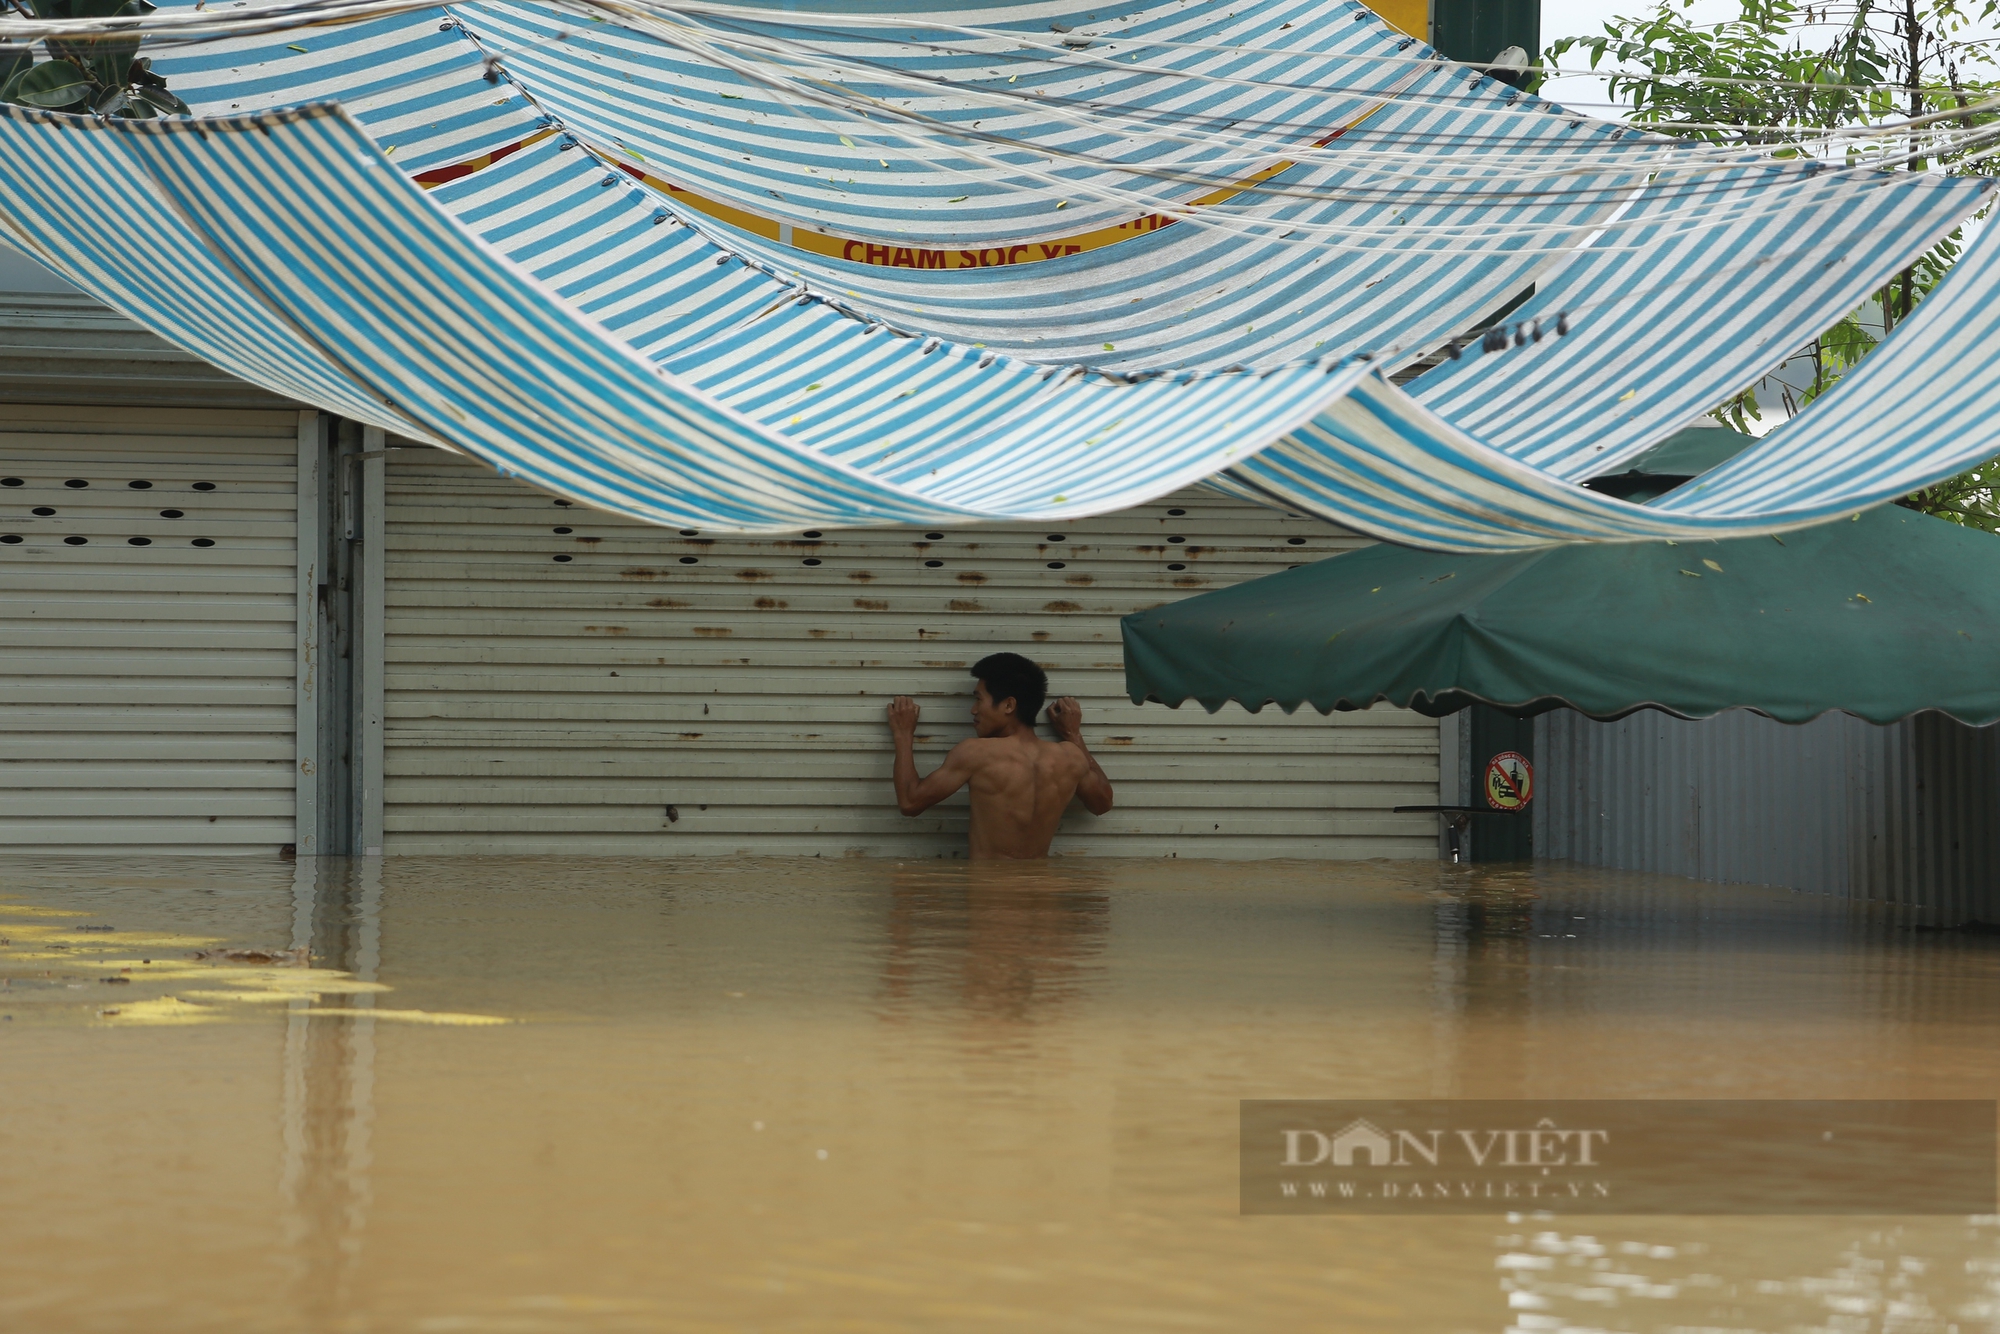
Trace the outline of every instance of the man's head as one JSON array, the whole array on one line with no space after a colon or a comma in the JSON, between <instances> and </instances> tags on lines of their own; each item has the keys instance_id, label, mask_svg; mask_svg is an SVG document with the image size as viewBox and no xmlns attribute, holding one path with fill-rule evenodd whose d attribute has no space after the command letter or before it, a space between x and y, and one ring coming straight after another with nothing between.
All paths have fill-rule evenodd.
<instances>
[{"instance_id":1,"label":"man's head","mask_svg":"<svg viewBox=\"0 0 2000 1334\"><path fill-rule=\"evenodd\" d=\"M987 656L972 666L971 673L977 680L972 713L977 735L984 737L1006 733L1016 722L1032 727L1044 703L1048 686L1046 674L1036 664L1018 654L1004 652Z\"/></svg>"}]
</instances>

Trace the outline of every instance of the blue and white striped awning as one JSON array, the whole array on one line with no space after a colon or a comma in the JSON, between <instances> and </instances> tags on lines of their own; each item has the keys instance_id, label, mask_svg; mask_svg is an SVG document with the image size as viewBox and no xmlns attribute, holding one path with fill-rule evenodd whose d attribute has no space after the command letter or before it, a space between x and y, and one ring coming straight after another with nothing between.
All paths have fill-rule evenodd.
<instances>
[{"instance_id":1,"label":"blue and white striped awning","mask_svg":"<svg viewBox=\"0 0 2000 1334\"><path fill-rule=\"evenodd\" d=\"M1240 44L1301 43L1301 57L1232 54L1178 8L1102 13L1117 35L1164 43L1189 79L1076 71L1059 53L1014 76L1060 106L1002 105L1001 139L1046 150L1064 179L980 147L975 162L935 133L858 189L861 138L773 76L748 79L708 29L685 41L509 3L403 13L306 34L212 42L158 63L200 111L235 110L200 122L108 124L16 111L0 116L0 210L26 245L111 304L238 375L362 421L468 451L558 493L664 524L730 529L1067 517L1125 507L1201 478L1414 545L1465 550L1779 531L1894 496L1998 452L1976 374L1959 374L1950 403L1892 379L1945 346L1977 366L1987 243L1845 387L1717 475L1706 493L1640 509L1573 484L1632 456L1761 374L1979 205L1985 183L1715 155L1605 127L1438 62L1348 3L1247 6ZM1149 109L1213 124L1345 125L1340 161L1321 155L1196 218L1185 176L1246 171L1236 137L1186 142L1078 123L1078 104L1115 104L1114 127ZM820 224L893 254L918 225L975 253L1114 229L1121 210L1165 197L1179 221L1045 262L926 269L848 260L788 241ZM829 43L857 71L844 114L920 76L962 78L988 51L911 58L887 33L850 26ZM1533 281L1518 348L1451 361L1404 393L1373 373L1438 345ZM728 23L801 59L795 21L766 13ZM925 116L990 129L991 103L938 94ZM102 238L101 216L134 217L158 247L142 258ZM304 87L349 108L245 116ZM1873 392L1895 398L1900 416L1841 406ZM902 60L871 92L859 77Z\"/></svg>"}]
</instances>

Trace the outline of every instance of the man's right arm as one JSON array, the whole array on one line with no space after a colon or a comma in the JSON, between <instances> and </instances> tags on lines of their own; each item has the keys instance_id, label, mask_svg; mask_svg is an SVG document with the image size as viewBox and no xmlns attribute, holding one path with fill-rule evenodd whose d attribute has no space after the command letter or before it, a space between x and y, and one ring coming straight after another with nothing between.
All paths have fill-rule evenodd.
<instances>
[{"instance_id":1,"label":"man's right arm","mask_svg":"<svg viewBox=\"0 0 2000 1334\"><path fill-rule=\"evenodd\" d=\"M1081 708L1074 698L1064 697L1051 706L1048 712L1049 721L1062 740L1074 746L1081 752L1087 769L1078 782L1077 796L1092 815L1103 815L1112 809L1114 796L1111 783L1085 744L1081 730Z\"/></svg>"},{"instance_id":2,"label":"man's right arm","mask_svg":"<svg viewBox=\"0 0 2000 1334\"><path fill-rule=\"evenodd\" d=\"M898 696L887 709L894 747L893 779L899 810L906 816L917 816L958 791L972 776L967 742L962 742L949 753L944 764L927 777L918 778L914 753L914 733L920 711L912 697Z\"/></svg>"}]
</instances>

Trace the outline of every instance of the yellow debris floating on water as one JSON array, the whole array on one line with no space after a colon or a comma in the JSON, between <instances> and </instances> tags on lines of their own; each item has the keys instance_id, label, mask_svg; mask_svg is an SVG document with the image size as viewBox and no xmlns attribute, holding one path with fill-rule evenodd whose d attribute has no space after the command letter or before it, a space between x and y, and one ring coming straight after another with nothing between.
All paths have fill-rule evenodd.
<instances>
[{"instance_id":1,"label":"yellow debris floating on water","mask_svg":"<svg viewBox=\"0 0 2000 1334\"><path fill-rule=\"evenodd\" d=\"M384 983L360 980L343 971L328 969L214 969L206 975L215 983L252 993L283 993L289 998L304 998L321 994L357 994L386 992L393 989Z\"/></svg>"},{"instance_id":2,"label":"yellow debris floating on water","mask_svg":"<svg viewBox=\"0 0 2000 1334\"><path fill-rule=\"evenodd\" d=\"M97 1018L100 1022L135 1025L184 1025L214 1022L227 1017L228 1012L216 1007L182 1001L174 997L159 998L123 1003L115 1009L99 1010Z\"/></svg>"},{"instance_id":3,"label":"yellow debris floating on water","mask_svg":"<svg viewBox=\"0 0 2000 1334\"><path fill-rule=\"evenodd\" d=\"M80 930L68 923L56 924L8 923L1 933L20 943L43 947L136 949L144 950L175 951L214 944L214 938L124 930L109 932Z\"/></svg>"},{"instance_id":4,"label":"yellow debris floating on water","mask_svg":"<svg viewBox=\"0 0 2000 1334\"><path fill-rule=\"evenodd\" d=\"M497 1026L514 1022L504 1017L464 1013L409 1010L353 1008L340 1009L326 1008L313 1008L301 1012L316 1017L370 1018L440 1026Z\"/></svg>"},{"instance_id":5,"label":"yellow debris floating on water","mask_svg":"<svg viewBox=\"0 0 2000 1334\"><path fill-rule=\"evenodd\" d=\"M281 971L248 970L224 972L210 970L205 975L208 982L226 984L180 991L180 995L201 1002L281 1003L318 1000L323 995L375 994L392 990L387 984L360 980L338 970L315 970Z\"/></svg>"},{"instance_id":6,"label":"yellow debris floating on water","mask_svg":"<svg viewBox=\"0 0 2000 1334\"><path fill-rule=\"evenodd\" d=\"M159 932L120 931L109 935L53 935L50 940L75 944L88 942L99 946L128 950L180 950L205 946L213 943L213 938Z\"/></svg>"}]
</instances>

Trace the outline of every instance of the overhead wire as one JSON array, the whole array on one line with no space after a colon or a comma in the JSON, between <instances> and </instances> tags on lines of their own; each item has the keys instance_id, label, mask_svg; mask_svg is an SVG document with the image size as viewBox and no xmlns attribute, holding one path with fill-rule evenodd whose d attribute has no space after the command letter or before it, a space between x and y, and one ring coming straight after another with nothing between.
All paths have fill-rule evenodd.
<instances>
[{"instance_id":1,"label":"overhead wire","mask_svg":"<svg viewBox=\"0 0 2000 1334\"><path fill-rule=\"evenodd\" d=\"M448 7L444 0L281 0L246 10L169 6L142 14L96 18L50 19L0 15L0 50L25 50L46 39L138 34L164 42L201 41L347 22L425 9ZM1291 47L1085 34L1089 41L1127 42L1147 48L1345 60L1388 65L1416 65L1434 62L1435 57ZM1017 29L949 24L936 19L911 20L880 14L861 16L815 13L810 25L794 19L787 25L801 28L850 26L857 29L904 28L925 31L953 31L1034 48L1040 34ZM1701 75L1686 77L1689 82L1796 88L1817 91L1904 91L1904 83L1847 83ZM771 25L779 21L770 10L678 0L674 4L648 3L648 8L680 14L733 18ZM1530 65L1516 68L1557 77L1580 77L1599 74L1599 70L1571 70L1556 66ZM1041 47L1063 63L1074 63L1083 52L1069 45L1042 42ZM1717 122L1711 128L1769 129L1745 122ZM591 0L575 0L585 8L614 8ZM1966 46L2000 42L1997 37L1968 40ZM1104 68L1124 70L1131 66L1102 61ZM960 49L943 43L930 43L944 49ZM1003 59L1011 52L993 52Z\"/></svg>"},{"instance_id":2,"label":"overhead wire","mask_svg":"<svg viewBox=\"0 0 2000 1334\"><path fill-rule=\"evenodd\" d=\"M1504 240L1574 234L1582 222L1511 222L1474 225L1399 222L1383 226L1326 223L1291 217L1252 217L1235 204L1228 217L1218 211L1223 205L1196 206L1183 199L1164 199L1127 189L1109 190L1098 184L1039 170L1031 164L999 158L972 145L979 142L1001 151L1067 161L1091 169L1206 190L1237 187L1229 178L1202 175L1184 167L1170 172L1156 165L1122 162L1056 145L967 128L901 108L884 99L854 93L835 79L810 80L816 91L807 91L799 74L784 69L769 58L774 54L836 74L852 72L823 52L771 39L737 34L734 42L719 42L711 26L690 24L682 15L744 15L742 9L697 4L668 6L644 0L561 0L554 8L591 17L611 16L636 31L642 31L765 87L796 106L795 98L878 125L877 115L902 127L894 136L912 148L973 157L986 170L1007 177L1025 176L1055 190L1084 195L1121 207L1137 203L1154 212L1203 227L1288 243L1302 233L1311 238L1307 244L1359 251L1413 250L1412 241L1432 241L1421 247L1427 254L1439 251L1435 241L1477 237L1480 252L1495 250ZM1371 176L1422 182L1434 198L1413 200L1408 188L1365 193L1289 183L1259 182L1236 190L1248 202L1291 201L1358 203L1433 210L1469 207L1485 199L1465 186L1465 169L1511 172L1519 180L1519 155L1505 166L1486 168L1474 154L1427 156L1433 171L1418 175L1371 172ZM1872 132L1910 144L1902 154L1871 157L1861 169L1873 174L1887 167L1951 152L1962 154L2000 133L1989 126L1914 147L1909 130L1927 120L1962 124L1971 112L1995 105L1991 102L1907 121L1892 128L1842 127L1851 136ZM284 16L296 20L336 21L331 17L435 7L392 0L358 0L354 3L301 0L297 3L263 7L253 16L229 19L232 26L252 26ZM1666 158L1653 164L1647 184L1672 171L1731 171L1762 164L1742 156L1705 162L1682 141L1624 131L1623 145L1646 148ZM1635 226L1724 226L1770 214L1770 209L1713 210L1697 218L1677 218L1672 211L1630 223ZM1067 101L981 89L991 103L1049 115L1053 104ZM1643 166L1620 161L1622 180L1591 186L1612 200L1630 193ZM1514 189L1497 196L1515 204L1564 194L1574 202L1579 192L1538 192ZM1310 161L1315 149L1275 143L1262 150L1292 160ZM1566 157L1568 146L1533 140L1537 153L1546 157ZM1418 71L1451 68L1434 55L1408 62L1419 66ZM933 160L933 166L991 184L989 177ZM1104 132L1104 127L1081 115L1070 115L1073 128ZM749 46L753 60L732 59L719 47ZM1828 182L1814 186L1817 193L1839 184L1839 174L1854 168L1831 167ZM54 24L108 26L104 20L38 21L44 29ZM1212 43L1183 43L1190 47L1240 53L1244 48ZM1586 168L1573 162L1555 170L1561 175L1580 176ZM1571 246L1535 250L1510 247L1508 253L1562 253ZM1199 72L1160 70L1175 78L1200 78ZM1282 48L1257 48L1275 55L1297 54ZM1102 101L1089 103L1088 111L1103 115ZM1327 152L1328 161L1341 161L1340 152ZM1349 53L1328 53L1327 59L1346 58ZM1122 74L1134 72L1129 66L1113 66ZM0 30L22 21L0 21ZM130 20L109 21L132 28ZM1270 236L1282 227L1286 235Z\"/></svg>"},{"instance_id":3,"label":"overhead wire","mask_svg":"<svg viewBox=\"0 0 2000 1334\"><path fill-rule=\"evenodd\" d=\"M1249 87L1300 94L1343 95L1395 104L1400 102L1442 107L1452 105L1439 94L1414 94L1402 86L1380 89L1334 84L1294 84L1165 66L1144 66L1097 60L1097 67L1120 74L1147 73L1185 81ZM894 66L818 51L841 68L868 67L888 79L897 79L932 90L943 86L959 97L974 94L1017 105L1043 105L1030 95L1002 88L984 89L958 78L948 80L940 76L926 76ZM1900 120L1879 126L1797 127L1800 135L1791 142L1809 142L1816 137L1896 137L1924 119ZM1639 128L1600 120L1596 123L1625 135L1626 139L1655 145L1688 143L1665 135L1647 134ZM1057 69L1092 63L1094 59L1063 48L1045 45L1050 57L1045 63ZM1681 122L1675 128L1769 132L1772 127L1730 122ZM696 4L665 6L642 0L630 0L630 8L651 11L671 9L675 14L713 12L713 7ZM1434 53L1421 57L1398 57L1398 63L1429 69L1449 69L1453 64ZM767 51L774 45L797 54L798 45L756 34L738 33L738 38L747 44L762 41ZM1314 57L1329 60L1375 60L1381 58L1365 52L1311 52ZM1308 122L1294 122L1278 127L1288 133L1308 132ZM1936 113L1935 120L1963 118L1966 108ZM1296 54L1284 48L1258 48L1272 54ZM1536 99L1538 109L1554 108L1556 104ZM1509 137L1488 135L1486 142L1502 142ZM1478 66L1465 66L1466 71L1478 79ZM581 0L585 7L598 8L597 0ZM1716 151L1729 152L1730 145L1718 145ZM1100 101L1092 109L1107 109ZM1213 48L1214 44L1189 44ZM733 18L742 11L730 11Z\"/></svg>"},{"instance_id":4,"label":"overhead wire","mask_svg":"<svg viewBox=\"0 0 2000 1334\"><path fill-rule=\"evenodd\" d=\"M1031 46L1030 37L1063 54L1080 54L1064 44L1047 44L1039 32L1012 28L954 24L934 18L908 19L886 14L853 15L813 12L809 22L795 13L777 17L770 11L735 5L720 5L697 0L679 0L671 7L680 13L730 17L772 26L851 28L869 31L884 28L960 32L995 41L1006 40ZM1084 31L1081 27L1070 31L1090 41L1126 41L1152 47L1247 55L1306 56L1355 60L1387 65L1423 63L1428 57L1365 52L1332 52L1288 46L1257 46L1238 43L1196 42L1166 38L1140 38ZM1753 86L1776 86L1815 90L1902 90L1904 85L1892 82L1851 84L1795 80L1751 79L1729 76L1698 76L1698 81ZM1515 68L1554 75L1577 74L1554 66L1531 65Z\"/></svg>"},{"instance_id":5,"label":"overhead wire","mask_svg":"<svg viewBox=\"0 0 2000 1334\"><path fill-rule=\"evenodd\" d=\"M1448 348L1454 359L1467 353L1490 354L1520 349L1524 336L1539 344L1545 322L1562 335L1593 312L1643 301L1733 272L1748 276L1789 255L1809 253L1803 250L1764 255L1741 263L1601 298L1570 301L1556 314L1509 323L1506 319L1445 341L1430 337L1408 342L1400 341L1357 354L1385 366L1429 350L1442 354ZM821 302L845 317L888 330L903 338L929 336L928 328L904 328L882 312L855 306L830 292L811 291L808 284L750 255L733 252L738 260L767 274L796 293L785 301L807 298ZM1098 368L1089 372L1116 383L1133 383L1156 378L1186 380L1229 371L1155 371L1125 372ZM1615 252L1597 243L1607 229L1601 226L1569 253L1573 260ZM1302 356L1260 365L1257 373L1325 364L1325 357ZM706 232L701 219L675 211L684 225ZM1979 155L1982 160L2000 153L2000 144ZM1513 337L1492 341L1496 330L1503 335L1511 327ZM1558 265L1545 281L1559 277L1562 270ZM612 158L598 157L608 167L616 166ZM522 88L523 95L533 98L532 91Z\"/></svg>"},{"instance_id":6,"label":"overhead wire","mask_svg":"<svg viewBox=\"0 0 2000 1334\"><path fill-rule=\"evenodd\" d=\"M1476 159L1454 158L1449 169L1457 179L1455 189L1464 198L1463 178L1469 171L1490 170L1511 182L1503 196L1515 203L1525 196L1516 183L1525 176L1543 178L1583 175L1591 164L1576 162L1573 147L1555 153L1545 138L1533 144L1543 159L1560 158L1562 163L1524 172L1518 155L1502 168L1487 168ZM1649 136L1646 142L1669 155L1668 162L1651 164L1656 173L1699 170L1708 162L1734 171L1758 159L1746 159L1741 148L1696 146L1665 136ZM1984 141L1985 130L1963 138L1927 139L1920 145L1911 145L1908 125L1872 131L1873 138L1902 144L1904 150L1893 158L1878 152L1855 165L1877 168L1966 151L1971 145ZM1276 183L1256 183L1238 192L1255 197L1340 198L1353 201L1357 196L1351 191L1334 196L1322 187L1307 187L1289 180ZM1312 162L1320 159L1352 161L1352 143L1326 150L1280 144L1250 145L1259 153L1285 157L1297 162ZM1046 117L1065 99L1011 96L1000 90L977 90L990 105L1033 107ZM1426 172L1403 178L1420 181L1428 188L1436 188L1441 156L1434 151L1421 157ZM1183 182L1203 189L1235 188L1235 182L1217 178L1196 178L1184 168L1174 174ZM934 122L932 140L965 139L971 132L947 122ZM1018 148L1023 153L1049 154L1048 145L993 136L988 141ZM1961 126L1969 111L1962 109L1937 114L1934 120ZM1111 166L1100 155L1094 166L1144 174L1155 169L1121 164ZM1867 127L1843 127L1831 137L1853 139L1872 133ZM1105 127L1079 115L1069 118L1073 126L1103 132ZM1380 129L1362 129L1358 137L1368 139L1371 149L1384 137ZM1107 108L1102 96L1093 97L1084 109L1102 115ZM1407 205L1407 198L1383 193L1378 196L1384 204ZM1186 136L1154 134L1154 140L1170 139L1185 144ZM962 84L952 83L947 91L962 97L966 91ZM1372 171L1376 179L1396 179L1393 173ZM770 55L769 44L755 46L760 55ZM1621 162L1623 170L1634 170L1637 164ZM848 74L848 68L835 65L835 73ZM800 53L793 50L782 52L798 60ZM1123 126L1126 135L1145 134ZM823 61L829 59L822 52L811 53ZM828 86L841 89L838 78ZM1212 169L1217 163L1212 157L1206 164ZM1784 151L1801 151L1785 144Z\"/></svg>"},{"instance_id":7,"label":"overhead wire","mask_svg":"<svg viewBox=\"0 0 2000 1334\"><path fill-rule=\"evenodd\" d=\"M365 13L381 13L431 7L397 0L365 0L344 4L336 0L300 0L296 3L260 7L255 16L226 16L210 25L236 29L256 28L285 16L297 21L331 21ZM746 12L737 7L696 4L663 5L644 2L613 5L594 0L573 0L566 8L583 10L594 18L599 10L637 10L678 14L703 14L741 18ZM127 18L114 20L0 20L0 33L10 26L36 28L43 31L92 27L131 31L148 20ZM1633 141L1674 146L1677 164L1699 164L1701 149L1690 152L1685 143L1660 135L1642 136L1640 131L1599 122L1622 132L1621 149L1630 150ZM1877 127L1842 127L1816 132L1825 139L1850 138L1868 135L1890 138L1907 135L1911 127L1922 119ZM1179 47L1237 53L1249 51L1280 55L1297 55L1296 48L1248 47L1237 44L1179 42ZM1155 72L1170 77L1196 80L1221 78L1226 82L1228 76L1214 76L1207 72L1149 66L1144 72ZM1325 95L1329 93L1382 97L1379 90L1328 88L1299 84L1296 89ZM1313 56L1331 59L1385 60L1389 58L1366 52L1313 52ZM885 20L889 25L935 31L940 26L933 20ZM1077 53L1043 44L1059 66L1064 62L1076 63ZM1975 108L1964 108L1937 113L1935 119L1963 121ZM1569 165L1544 174L1579 174L1589 169L1590 163L1572 161ZM1118 108L1108 108L1100 97L1088 103L1088 110L1101 116L1110 110L1120 114L1132 114ZM1930 146L1918 156L1931 156L1960 150L1960 146L1948 143ZM1404 63L1435 66L1439 63L1436 56L1397 58ZM1136 71L1133 65L1099 61L1102 66L1127 75ZM1013 100L1015 105L1048 107L1051 100L1043 97L1031 101L1024 97ZM1289 186L1257 187L1268 193L1284 192L1303 193ZM1787 147L1809 146L1811 135L1797 135ZM1023 42L1023 34L1002 29L1008 41ZM189 23L188 10L162 11ZM1728 161L1723 155L1734 146L1714 146L1718 160ZM979 90L998 93L998 104L1005 105L1009 100L1005 90ZM993 31L946 24L964 32L985 33ZM1161 113L1154 108L1138 113L1157 120ZM1320 151L1309 147L1293 151L1308 157ZM1242 118L1232 118L1230 129L1241 132ZM1742 132L1746 127L1717 125L1713 128ZM1149 131L1132 129L1128 124L1124 132L1145 134ZM1477 163L1455 163L1461 170L1469 165L1478 170ZM1485 136L1484 142L1491 143L1505 136ZM1285 128L1300 132L1307 128L1302 124ZM1435 162L1433 154L1425 154L1426 162ZM1166 39L1145 39L1155 45ZM1379 142L1383 137L1378 130L1373 137ZM963 84L953 90L963 95ZM1435 151L1436 143L1426 144ZM1690 124L1676 128L1695 128ZM833 21L845 16L830 16ZM1024 145L1024 152L1034 150Z\"/></svg>"},{"instance_id":8,"label":"overhead wire","mask_svg":"<svg viewBox=\"0 0 2000 1334\"><path fill-rule=\"evenodd\" d=\"M955 151L992 168L1033 179L1066 192L1125 207L1135 206L1208 229L1246 235L1280 228L1347 235L1372 234L1403 239L1442 229L1329 227L1299 219L1225 220L1208 207L1198 206L1182 199L1167 199L1131 190L1112 190L1089 181L1060 176L1025 163L1005 161L975 146L978 142L1019 149L1020 141L984 132L953 129L947 133L959 143ZM829 96L797 80L779 79L754 62L741 61L685 39L661 23L660 39L703 55L785 99L796 97L830 108L854 112L872 109L884 119L871 124L894 123L931 130L930 119L878 99ZM1120 165L1104 163L1093 156L1051 144L1036 148L1035 156L1060 157L1101 169ZM1218 183L1208 178L1180 176L1157 169L1124 168L1125 174L1172 180L1199 188L1214 188ZM983 179L947 163L938 163L941 169L964 178ZM930 141L929 133L904 138L906 142L920 146ZM1554 229L1571 233L1581 224L1571 223ZM1381 246L1349 246L1340 248L1378 250Z\"/></svg>"},{"instance_id":9,"label":"overhead wire","mask_svg":"<svg viewBox=\"0 0 2000 1334\"><path fill-rule=\"evenodd\" d=\"M1434 169L1445 160L1458 169L1489 170L1510 180L1583 174L1602 169L1574 159L1576 145L1523 136L1515 141L1534 147L1543 157L1559 157L1562 164L1529 168L1512 158L1503 166L1489 167L1477 157L1450 158L1434 149L1436 144L1454 139L1449 133L1422 136L1434 151L1420 155L1408 155ZM1766 158L1746 158L1742 147L1695 144L1665 136L1649 136L1643 146L1647 151L1668 153L1666 163L1636 164L1623 154L1617 164L1621 170L1652 170L1655 174L1708 169L1740 169ZM1265 163L1275 153L1300 163L1352 157L1353 147L1344 141L1339 148L1238 140L1232 146L1260 155ZM1394 176L1379 170L1382 152L1374 151L1379 142L1394 135L1372 126L1359 132L1369 142L1371 174ZM1127 136L1194 146L1209 147L1205 140L1177 134L1152 134L1126 129ZM1069 98L1036 98L1025 103L1046 114L1052 108L1070 105ZM1960 146L1948 141L1928 141L1925 156L1958 151ZM959 97L968 96L963 83L937 78L934 83ZM995 93L988 97L988 105L1023 106L1022 99ZM1543 102L1533 111L1523 108L1521 114L1566 114L1556 104ZM1908 126L1899 125L1876 136L1888 140L1907 140ZM1122 113L1127 109L1095 100L1087 104L1088 111ZM1938 122L1960 122L1969 112L1963 109L1939 114ZM1102 126L1077 115L1070 122L1079 128L1103 131ZM1203 163L1211 167L1229 165L1231 158L1209 156ZM1258 186L1257 193L1285 194L1286 186ZM1402 179L1436 181L1435 170ZM1302 122L1284 127L1295 133L1311 133ZM1451 67L1435 58L1427 64L1438 70ZM1369 100L1390 101L1386 93L1369 95ZM1233 130L1242 120L1232 117L1223 122ZM1628 139L1624 146L1635 151L1643 145ZM1211 183L1219 188L1229 183L1219 177ZM870 66L884 74L892 72L890 67ZM1519 199L1521 192L1510 189L1507 197ZM941 121L955 135L960 129ZM988 90L974 90L974 95L987 95ZM1140 109L1142 114L1155 115L1150 109ZM1319 121L1316 128L1324 129L1327 121ZM1327 197L1310 191L1312 197Z\"/></svg>"},{"instance_id":10,"label":"overhead wire","mask_svg":"<svg viewBox=\"0 0 2000 1334\"><path fill-rule=\"evenodd\" d=\"M1194 206L1184 200L1169 200L1131 191L1113 191L1016 162L1006 162L971 146L976 141L1017 148L1020 142L997 134L949 126L941 131L957 143L957 151L989 167L1040 180L1050 186L1120 204L1136 199L1150 210L1211 229L1255 236L1281 228L1323 236L1371 237L1404 242L1421 236L1458 237L1474 233L1489 241L1526 235L1571 234L1584 224L1579 222L1521 223L1473 227L1399 224L1382 227L1324 224L1293 218L1256 219L1218 216L1215 206ZM850 111L870 109L887 119L922 128L926 135L910 142L922 142L938 129L919 113L861 96L833 97L800 86L797 80L775 78L757 63L738 60L688 38L668 24L660 23L655 35L776 91ZM1034 150L1038 156L1062 156L1101 169L1114 169L1155 179L1178 179L1191 186L1212 187L1217 183L1207 178L1187 178L1153 169L1110 164L1059 146L1043 145ZM1701 226L1720 226L1797 209L1794 198L1769 207L1712 213L1694 221ZM1332 248L1354 250L1413 249L1410 245L1336 244ZM1508 248L1510 254L1566 253L1568 245L1547 249ZM1661 215L1623 225L1656 226L1675 221L1672 215ZM984 179L948 163L935 164L963 178ZM649 28L658 22L645 15L636 18ZM1998 127L1981 132L1986 139L2000 135ZM1442 247L1425 247L1425 253L1438 253ZM1482 252L1494 249L1491 244L1478 247Z\"/></svg>"}]
</instances>

